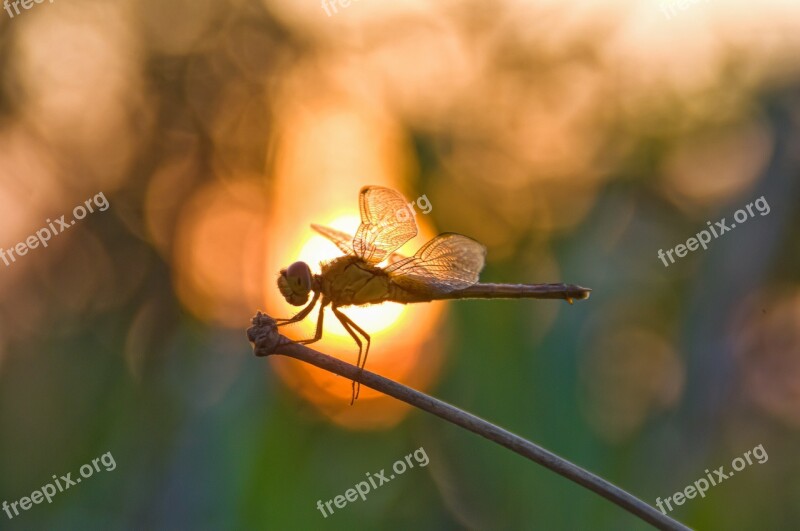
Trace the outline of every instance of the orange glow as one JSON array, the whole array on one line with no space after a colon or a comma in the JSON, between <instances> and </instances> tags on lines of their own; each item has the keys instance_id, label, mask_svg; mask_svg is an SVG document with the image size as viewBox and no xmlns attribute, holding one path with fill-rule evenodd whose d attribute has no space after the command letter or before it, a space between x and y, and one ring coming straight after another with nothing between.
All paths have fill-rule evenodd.
<instances>
[{"instance_id":1,"label":"orange glow","mask_svg":"<svg viewBox=\"0 0 800 531\"><path fill-rule=\"evenodd\" d=\"M289 317L301 309L287 304L274 283L279 270L298 260L306 261L315 273L319 273L319 262L341 256L341 250L309 228L311 223L323 224L354 234L359 223L357 202L359 189L368 183L402 189L399 183L413 165L413 160L397 125L381 113L357 103L323 101L312 92L301 98L304 107L279 105L283 127L276 157L275 185L271 195L271 217L265 237L269 251L264 292L267 313L275 317ZM372 342L366 369L416 388L427 388L438 374L442 359L442 350L437 334L444 306L440 303L409 305L388 303L366 307L344 307L343 311L372 336ZM350 406L351 382L306 364L277 356L272 358L272 365L287 385L334 422L347 427L366 429L389 428L401 420L410 407L362 386L357 404ZM357 346L327 307L322 339L311 347L355 364L358 352ZM282 329L282 333L293 339L313 338L318 316L316 309L302 322ZM405 254L412 254L435 234L426 216L417 214L420 235L399 250Z\"/></svg>"}]
</instances>

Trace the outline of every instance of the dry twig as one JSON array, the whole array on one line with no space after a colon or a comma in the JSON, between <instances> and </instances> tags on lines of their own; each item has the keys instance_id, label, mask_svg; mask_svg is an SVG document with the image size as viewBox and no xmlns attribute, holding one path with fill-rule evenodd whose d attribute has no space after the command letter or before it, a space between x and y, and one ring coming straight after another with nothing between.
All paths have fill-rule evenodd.
<instances>
[{"instance_id":1,"label":"dry twig","mask_svg":"<svg viewBox=\"0 0 800 531\"><path fill-rule=\"evenodd\" d=\"M307 363L357 382L421 409L484 437L513 451L600 495L659 529L685 531L689 528L662 513L619 487L544 449L531 442L478 417L435 398L373 373L291 341L278 333L274 319L260 312L252 319L253 326L246 331L257 356L284 355Z\"/></svg>"}]
</instances>

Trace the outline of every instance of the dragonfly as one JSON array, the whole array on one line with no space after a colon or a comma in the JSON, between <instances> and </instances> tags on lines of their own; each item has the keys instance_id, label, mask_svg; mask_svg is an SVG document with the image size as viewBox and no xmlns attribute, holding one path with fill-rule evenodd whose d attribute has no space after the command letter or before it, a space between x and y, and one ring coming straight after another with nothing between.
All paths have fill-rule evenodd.
<instances>
[{"instance_id":1,"label":"dragonfly","mask_svg":"<svg viewBox=\"0 0 800 531\"><path fill-rule=\"evenodd\" d=\"M298 261L281 270L277 282L279 290L289 304L305 307L291 318L276 320L278 327L302 321L320 304L314 337L296 342L302 344L310 344L320 340L323 334L324 311L328 306L359 348L356 366L364 370L372 338L339 308L350 306L362 306L391 302L406 304L458 299L503 299L526 298L575 300L588 299L591 289L571 284L511 284L479 283L479 275L485 264L486 248L474 239L452 232L442 233L426 243L412 256L406 257L395 251L416 236L418 231L416 222L403 195L395 190L380 186L364 186L359 193L360 226L354 236L329 227L313 224L311 228L335 244L345 255L320 263L320 274L314 274L307 263ZM359 397L360 385L353 381L351 404Z\"/></svg>"}]
</instances>

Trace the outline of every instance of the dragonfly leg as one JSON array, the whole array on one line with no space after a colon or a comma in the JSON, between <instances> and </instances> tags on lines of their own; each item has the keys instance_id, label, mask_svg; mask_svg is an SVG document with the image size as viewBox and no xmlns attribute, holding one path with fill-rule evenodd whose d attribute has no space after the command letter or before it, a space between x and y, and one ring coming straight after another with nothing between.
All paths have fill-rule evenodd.
<instances>
[{"instance_id":1,"label":"dragonfly leg","mask_svg":"<svg viewBox=\"0 0 800 531\"><path fill-rule=\"evenodd\" d=\"M337 310L337 317L344 326L346 322L346 328L350 327L362 335L366 342L366 347L363 360L361 362L360 349L359 350L359 357L360 365L357 361L357 366L359 366L362 370L365 366L371 342L370 334L368 334L347 316L342 312ZM360 391L360 384L356 386L356 400ZM348 330L351 336L356 337L352 330Z\"/></svg>"},{"instance_id":2,"label":"dragonfly leg","mask_svg":"<svg viewBox=\"0 0 800 531\"><path fill-rule=\"evenodd\" d=\"M319 341L322 337L323 330L324 310L326 305L324 302L320 307L318 317L315 335L313 338L303 340L295 341L295 343L306 345Z\"/></svg>"},{"instance_id":3,"label":"dragonfly leg","mask_svg":"<svg viewBox=\"0 0 800 531\"><path fill-rule=\"evenodd\" d=\"M363 343L356 333L353 330L348 321L348 318L336 307L332 307L334 314L348 333L355 341L359 348L357 367L360 363ZM360 385L354 379L352 382L351 406L353 404L357 393L357 384L360 391Z\"/></svg>"},{"instance_id":4,"label":"dragonfly leg","mask_svg":"<svg viewBox=\"0 0 800 531\"><path fill-rule=\"evenodd\" d=\"M301 321L309 314L317 303L320 296L320 292L315 292L314 296L309 304L291 318L287 319L276 319L277 326L281 326Z\"/></svg>"}]
</instances>

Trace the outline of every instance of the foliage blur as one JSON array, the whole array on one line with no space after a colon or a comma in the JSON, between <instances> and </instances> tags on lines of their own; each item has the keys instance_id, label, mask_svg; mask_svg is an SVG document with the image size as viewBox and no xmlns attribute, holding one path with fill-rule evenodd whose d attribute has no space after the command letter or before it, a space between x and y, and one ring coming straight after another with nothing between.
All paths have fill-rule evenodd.
<instances>
[{"instance_id":1,"label":"foliage blur","mask_svg":"<svg viewBox=\"0 0 800 531\"><path fill-rule=\"evenodd\" d=\"M0 500L14 501L109 450L119 465L10 520L0 512L1 529L644 529L639 521L597 496L465 431L367 392L351 409L348 383L282 360L255 359L243 333L257 308L283 318L293 309L276 298L275 277L312 235L307 224L357 214L356 194L362 184L391 184L411 200L425 193L434 209L419 220L425 235L451 230L475 237L490 249L484 282L573 282L593 288L592 299L572 305L550 301L475 301L408 308L394 335L376 336L368 367L431 393L545 446L653 504L761 443L770 457L671 513L697 529L790 529L800 521L800 231L800 82L797 4L786 2L697 2L668 16L659 2L357 0L329 15L319 3L276 0L62 0L37 4L13 18L0 11L0 247L8 248L101 191L111 204L0 271ZM325 519L315 507L422 446L431 465L417 468ZM771 209L666 268L656 256L763 195ZM336 352L352 362L350 345Z\"/></svg>"}]
</instances>

